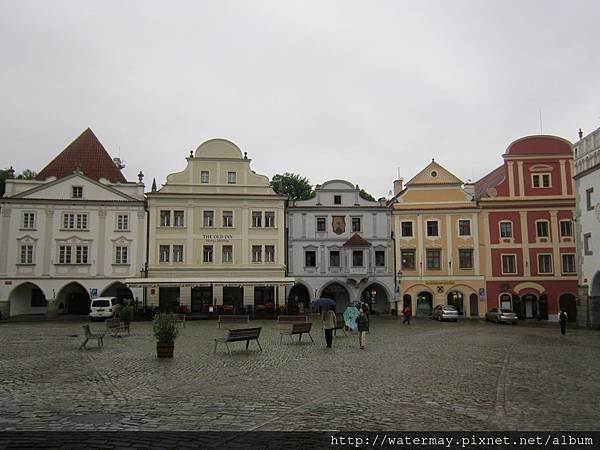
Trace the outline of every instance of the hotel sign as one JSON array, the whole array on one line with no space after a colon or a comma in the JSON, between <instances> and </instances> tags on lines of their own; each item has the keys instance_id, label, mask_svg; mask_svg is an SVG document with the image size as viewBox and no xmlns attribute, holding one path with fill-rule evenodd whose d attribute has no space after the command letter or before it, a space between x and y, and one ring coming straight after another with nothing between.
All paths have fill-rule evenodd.
<instances>
[{"instance_id":1,"label":"hotel sign","mask_svg":"<svg viewBox=\"0 0 600 450\"><path fill-rule=\"evenodd\" d=\"M449 280L432 280L428 281L425 281L425 284L432 285L451 285L455 284L455 281Z\"/></svg>"},{"instance_id":2,"label":"hotel sign","mask_svg":"<svg viewBox=\"0 0 600 450\"><path fill-rule=\"evenodd\" d=\"M208 242L228 242L233 239L233 236L229 234L203 234L202 237L204 239Z\"/></svg>"}]
</instances>

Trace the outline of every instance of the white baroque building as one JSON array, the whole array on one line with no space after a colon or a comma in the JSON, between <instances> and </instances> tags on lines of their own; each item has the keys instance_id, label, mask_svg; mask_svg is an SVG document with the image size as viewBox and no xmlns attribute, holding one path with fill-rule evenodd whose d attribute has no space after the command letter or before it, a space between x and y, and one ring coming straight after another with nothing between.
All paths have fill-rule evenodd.
<instances>
[{"instance_id":1,"label":"white baroque building","mask_svg":"<svg viewBox=\"0 0 600 450\"><path fill-rule=\"evenodd\" d=\"M38 174L34 180L6 179L6 193L0 200L0 309L3 317L33 314L89 314L91 297L107 295L142 301L142 290L129 290L124 283L125 279L136 275L144 265L145 255L146 214L144 204L144 186L140 172L139 182L127 182L121 172L120 160L112 160L89 127Z\"/></svg>"},{"instance_id":2,"label":"white baroque building","mask_svg":"<svg viewBox=\"0 0 600 450\"><path fill-rule=\"evenodd\" d=\"M394 309L395 295L394 265L391 235L391 210L384 204L359 197L360 189L346 180L331 180L316 186L314 199L293 202L288 208L288 273L297 280L287 300L291 311L306 310L312 300L322 297L335 299L337 312L342 312L350 302L369 301L372 310L381 313L390 313Z\"/></svg>"},{"instance_id":3,"label":"white baroque building","mask_svg":"<svg viewBox=\"0 0 600 450\"><path fill-rule=\"evenodd\" d=\"M596 328L600 328L600 127L590 134L584 137L580 129L579 135L580 139L574 146L574 176L576 196L576 214L579 286L578 311L578 325Z\"/></svg>"}]
</instances>

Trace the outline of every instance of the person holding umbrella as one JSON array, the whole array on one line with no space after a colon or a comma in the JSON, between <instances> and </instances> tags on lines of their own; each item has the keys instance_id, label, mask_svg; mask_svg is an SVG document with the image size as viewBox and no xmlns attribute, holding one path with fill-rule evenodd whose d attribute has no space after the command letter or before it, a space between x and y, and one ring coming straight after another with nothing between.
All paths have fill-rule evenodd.
<instances>
[{"instance_id":1,"label":"person holding umbrella","mask_svg":"<svg viewBox=\"0 0 600 450\"><path fill-rule=\"evenodd\" d=\"M369 330L369 320L365 311L362 307L359 311L359 315L356 319L356 323L358 327L359 339L359 343L360 349L365 349L365 344L366 334Z\"/></svg>"},{"instance_id":2,"label":"person holding umbrella","mask_svg":"<svg viewBox=\"0 0 600 450\"><path fill-rule=\"evenodd\" d=\"M327 348L331 348L333 339L333 331L335 328L337 319L332 305L324 306L324 310L321 317L322 319L325 336L326 344Z\"/></svg>"}]
</instances>

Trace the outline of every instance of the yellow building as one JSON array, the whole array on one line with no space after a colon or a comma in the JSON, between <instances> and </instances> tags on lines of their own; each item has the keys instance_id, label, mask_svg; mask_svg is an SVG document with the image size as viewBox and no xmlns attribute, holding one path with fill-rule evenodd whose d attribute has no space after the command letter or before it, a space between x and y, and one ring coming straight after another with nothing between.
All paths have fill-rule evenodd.
<instances>
[{"instance_id":1,"label":"yellow building","mask_svg":"<svg viewBox=\"0 0 600 450\"><path fill-rule=\"evenodd\" d=\"M400 293L397 299L397 307L400 312L405 306L410 305L415 316L430 316L435 305L454 304L463 317L485 317L485 270L479 231L480 227L478 209L472 193L463 182L433 160L428 166L402 187L402 179L394 183L394 196L390 203L392 207L392 227L395 247L397 284Z\"/></svg>"},{"instance_id":2,"label":"yellow building","mask_svg":"<svg viewBox=\"0 0 600 450\"><path fill-rule=\"evenodd\" d=\"M130 286L148 287L148 304L172 310L175 304L187 305L192 313L240 313L273 314L278 305L285 305L286 289L295 279L285 277L285 197L275 193L269 185L269 179L252 171L250 167L251 160L233 143L223 139L213 139L202 144L187 159L187 166L182 172L170 174L161 189L148 193L149 229L148 272L146 278L127 280Z\"/></svg>"}]
</instances>

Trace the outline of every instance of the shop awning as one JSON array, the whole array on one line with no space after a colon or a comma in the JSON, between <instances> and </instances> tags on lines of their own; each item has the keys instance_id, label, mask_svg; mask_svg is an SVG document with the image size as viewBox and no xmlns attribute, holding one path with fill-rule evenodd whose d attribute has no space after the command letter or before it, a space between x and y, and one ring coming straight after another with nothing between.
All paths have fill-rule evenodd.
<instances>
[{"instance_id":1,"label":"shop awning","mask_svg":"<svg viewBox=\"0 0 600 450\"><path fill-rule=\"evenodd\" d=\"M228 278L191 278L131 278L125 280L125 284L129 287L201 287L213 286L216 287L253 285L254 286L271 286L275 285L284 286L292 286L295 282L295 278L291 277L278 277L272 278L250 277Z\"/></svg>"}]
</instances>

